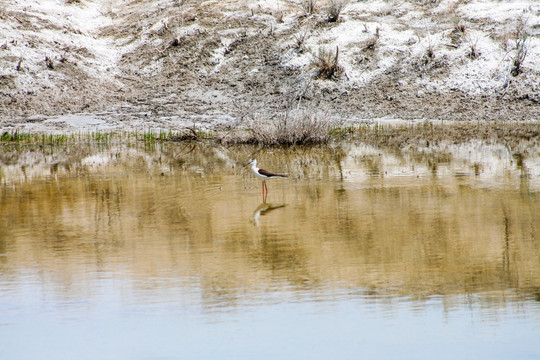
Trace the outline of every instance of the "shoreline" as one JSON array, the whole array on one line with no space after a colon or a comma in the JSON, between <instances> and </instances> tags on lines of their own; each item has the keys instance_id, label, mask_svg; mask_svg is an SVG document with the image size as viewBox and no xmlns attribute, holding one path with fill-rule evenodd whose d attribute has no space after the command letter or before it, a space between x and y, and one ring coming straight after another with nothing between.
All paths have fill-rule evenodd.
<instances>
[{"instance_id":1,"label":"shoreline","mask_svg":"<svg viewBox=\"0 0 540 360\"><path fill-rule=\"evenodd\" d=\"M148 128L136 130L84 127L51 131L41 129L39 125L11 130L1 130L0 145L21 144L73 145L79 143L99 143L139 141L150 144L161 143L199 142L210 144L232 146L236 145L240 146L245 145L267 147L324 146L350 142L358 142L375 147L400 150L412 148L425 149L474 142L503 145L516 153L532 151L540 151L540 121L479 121L471 122L449 121L407 121L392 119L375 119L358 123L328 123L326 127L302 133L303 137L299 137L293 123L287 133L278 126L261 128L254 124L252 128L241 127L224 129L207 129L203 127L189 126L179 129Z\"/></svg>"}]
</instances>

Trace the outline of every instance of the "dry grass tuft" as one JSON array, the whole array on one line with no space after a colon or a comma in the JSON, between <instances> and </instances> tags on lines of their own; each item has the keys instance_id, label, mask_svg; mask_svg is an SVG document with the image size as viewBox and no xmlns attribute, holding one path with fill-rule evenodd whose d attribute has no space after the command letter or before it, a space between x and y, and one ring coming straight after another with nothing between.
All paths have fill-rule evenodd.
<instances>
[{"instance_id":1,"label":"dry grass tuft","mask_svg":"<svg viewBox=\"0 0 540 360\"><path fill-rule=\"evenodd\" d=\"M312 15L313 15L317 9L317 7L316 0L304 0L302 3L302 7L307 16Z\"/></svg>"},{"instance_id":2,"label":"dry grass tuft","mask_svg":"<svg viewBox=\"0 0 540 360\"><path fill-rule=\"evenodd\" d=\"M526 45L527 41L527 35L522 35L524 36L516 41L516 49L515 54L512 59L512 67L510 71L511 75L515 77L519 75L522 71L521 67L527 55L528 50Z\"/></svg>"},{"instance_id":3,"label":"dry grass tuft","mask_svg":"<svg viewBox=\"0 0 540 360\"><path fill-rule=\"evenodd\" d=\"M479 50L477 45L478 41L478 39L474 40L469 36L465 37L468 47L467 57L471 59L472 60L477 59L481 54Z\"/></svg>"},{"instance_id":4,"label":"dry grass tuft","mask_svg":"<svg viewBox=\"0 0 540 360\"><path fill-rule=\"evenodd\" d=\"M449 35L450 41L451 39L450 45L451 45L456 48L462 43L467 33L467 28L465 24L461 21L460 20L456 20L455 24L453 29Z\"/></svg>"},{"instance_id":5,"label":"dry grass tuft","mask_svg":"<svg viewBox=\"0 0 540 360\"><path fill-rule=\"evenodd\" d=\"M305 43L309 36L308 30L303 32L300 32L294 35L295 45L294 47L298 52L303 53L306 49Z\"/></svg>"},{"instance_id":6,"label":"dry grass tuft","mask_svg":"<svg viewBox=\"0 0 540 360\"><path fill-rule=\"evenodd\" d=\"M330 22L337 22L339 19L340 14L344 6L346 5L347 1L345 0L331 0L329 5L328 12L328 16L327 21Z\"/></svg>"},{"instance_id":7,"label":"dry grass tuft","mask_svg":"<svg viewBox=\"0 0 540 360\"><path fill-rule=\"evenodd\" d=\"M54 70L54 64L52 60L52 59L47 56L44 59L45 64L48 69L53 70Z\"/></svg>"},{"instance_id":8,"label":"dry grass tuft","mask_svg":"<svg viewBox=\"0 0 540 360\"><path fill-rule=\"evenodd\" d=\"M374 50L379 41L380 35L380 29L381 28L377 27L373 36L366 41L361 45L361 47L363 51L368 50Z\"/></svg>"},{"instance_id":9,"label":"dry grass tuft","mask_svg":"<svg viewBox=\"0 0 540 360\"><path fill-rule=\"evenodd\" d=\"M254 117L248 122L247 126L251 135L243 141L249 143L254 143L267 146L283 146L317 144L326 144L331 140L332 121L323 115L318 115L305 111L289 112L280 115L276 118L272 119L266 119L259 117Z\"/></svg>"},{"instance_id":10,"label":"dry grass tuft","mask_svg":"<svg viewBox=\"0 0 540 360\"><path fill-rule=\"evenodd\" d=\"M321 46L318 50L318 53L310 52L313 57L311 62L311 66L317 70L317 77L330 80L338 77L342 71L342 68L339 64L339 47L336 46L336 51L327 50Z\"/></svg>"},{"instance_id":11,"label":"dry grass tuft","mask_svg":"<svg viewBox=\"0 0 540 360\"><path fill-rule=\"evenodd\" d=\"M284 15L283 11L279 10L274 13L274 16L276 20L277 21L275 22L282 23L284 22L283 17L284 19Z\"/></svg>"}]
</instances>

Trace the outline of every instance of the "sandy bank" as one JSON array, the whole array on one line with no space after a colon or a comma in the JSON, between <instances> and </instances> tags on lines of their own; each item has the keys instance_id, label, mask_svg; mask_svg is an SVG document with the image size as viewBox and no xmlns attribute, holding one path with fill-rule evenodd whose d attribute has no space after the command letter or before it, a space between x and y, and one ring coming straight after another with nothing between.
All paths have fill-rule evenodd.
<instances>
[{"instance_id":1,"label":"sandy bank","mask_svg":"<svg viewBox=\"0 0 540 360\"><path fill-rule=\"evenodd\" d=\"M329 21L330 2L314 0L315 8L311 12L304 1L188 1L166 0L147 2L132 0L117 2L106 0L35 0L32 4L8 0L0 11L0 130L7 131L65 132L105 130L181 129L194 124L204 128L221 129L239 126L254 118L272 119L286 111L300 108L314 111L321 116L360 122L376 119L425 120L540 120L540 3L533 1L446 0L423 2L401 1L345 1L336 22ZM330 54L333 59L339 49L336 73L329 79L321 78L317 60L319 54Z\"/></svg>"}]
</instances>

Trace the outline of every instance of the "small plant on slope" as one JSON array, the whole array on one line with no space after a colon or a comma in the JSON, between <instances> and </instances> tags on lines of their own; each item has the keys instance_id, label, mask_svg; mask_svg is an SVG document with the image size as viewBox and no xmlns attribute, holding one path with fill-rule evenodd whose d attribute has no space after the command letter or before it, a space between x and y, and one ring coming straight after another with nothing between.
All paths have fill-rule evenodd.
<instances>
[{"instance_id":1,"label":"small plant on slope","mask_svg":"<svg viewBox=\"0 0 540 360\"><path fill-rule=\"evenodd\" d=\"M328 10L328 16L327 21L330 22L337 22L339 18L341 12L346 3L346 0L331 0L330 3Z\"/></svg>"},{"instance_id":2,"label":"small plant on slope","mask_svg":"<svg viewBox=\"0 0 540 360\"><path fill-rule=\"evenodd\" d=\"M513 77L518 76L522 71L521 67L527 55L528 50L526 46L527 39L527 35L523 35L523 37L517 40L516 45L516 52L512 60L512 67L510 72Z\"/></svg>"},{"instance_id":3,"label":"small plant on slope","mask_svg":"<svg viewBox=\"0 0 540 360\"><path fill-rule=\"evenodd\" d=\"M336 46L336 51L327 50L322 47L320 47L317 54L311 52L313 58L311 64L317 71L317 77L325 79L333 79L337 77L342 70L341 66L340 66L338 61L339 57L339 47Z\"/></svg>"}]
</instances>

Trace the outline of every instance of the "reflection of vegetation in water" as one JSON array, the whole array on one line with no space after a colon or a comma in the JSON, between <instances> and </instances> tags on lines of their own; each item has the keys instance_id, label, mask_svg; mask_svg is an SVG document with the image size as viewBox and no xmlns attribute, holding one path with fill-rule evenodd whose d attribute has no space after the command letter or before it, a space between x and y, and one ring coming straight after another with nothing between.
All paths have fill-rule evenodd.
<instances>
[{"instance_id":1,"label":"reflection of vegetation in water","mask_svg":"<svg viewBox=\"0 0 540 360\"><path fill-rule=\"evenodd\" d=\"M343 144L329 148L316 147L292 149L276 148L206 146L197 142L166 143L150 148L140 143L129 145L26 148L19 152L7 151L2 154L2 176L0 214L0 239L10 260L20 266L36 267L49 274L48 280L84 292L76 282L89 283L96 272L109 271L119 276L136 277L145 287L161 289L163 278L197 279L208 302L238 301L248 291L273 291L277 285L300 290L330 287L368 289L374 294L404 294L421 297L436 294L459 294L517 289L525 294L534 294L540 286L540 255L537 244L538 190L515 191L515 185L487 191L475 188L476 177L449 176L432 179L429 163L439 164L438 176L452 171L456 157L443 153L431 155L413 150L406 152L386 152L362 145ZM276 204L287 204L260 220L258 227L252 224L253 213L260 202L259 183L242 164L254 155L267 167L289 173L289 179L271 184L270 199ZM459 163L456 172L476 174L478 165L471 161L467 171Z\"/></svg>"}]
</instances>

